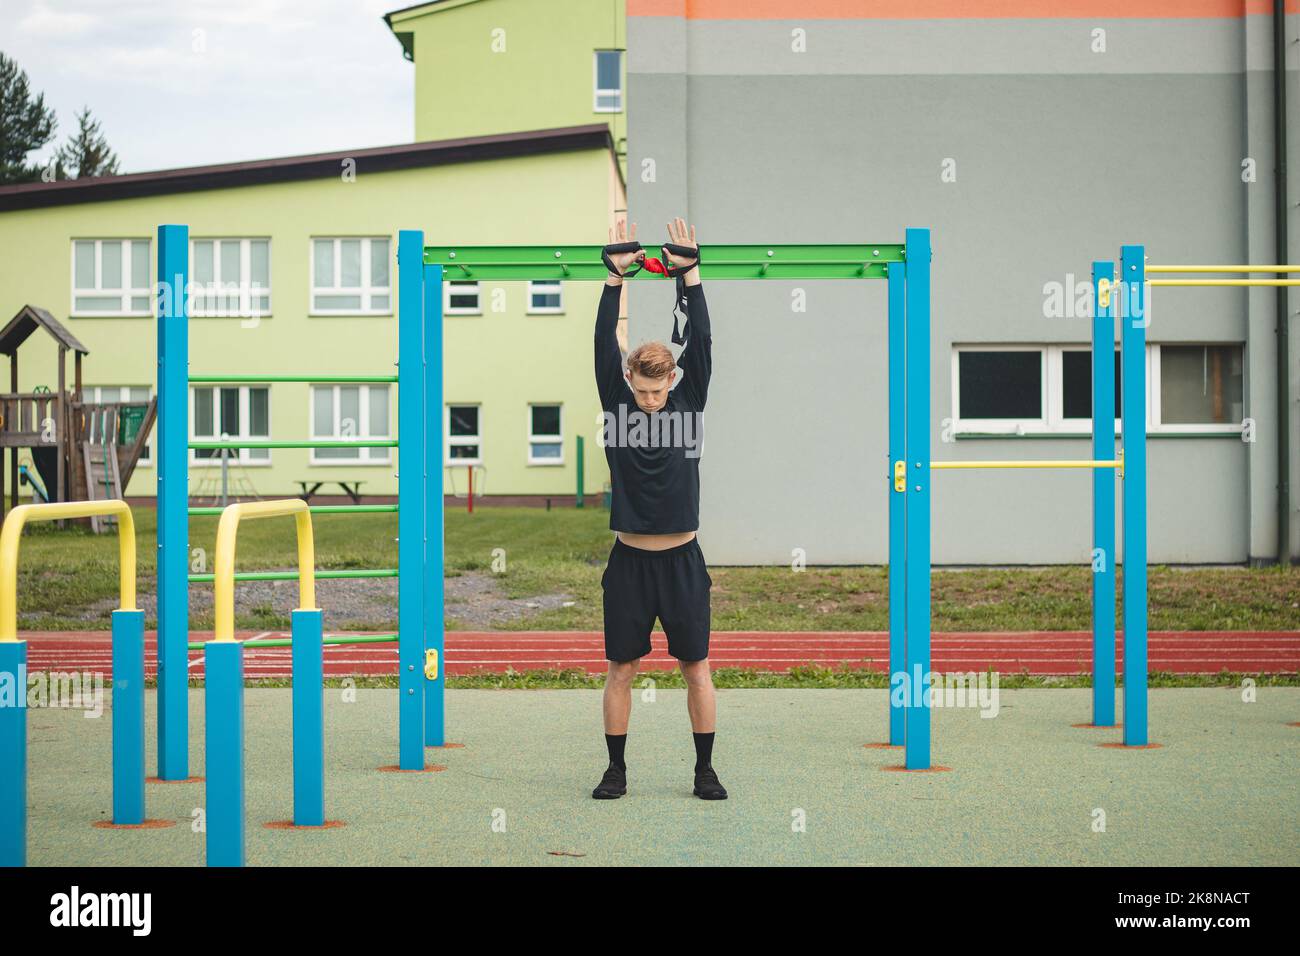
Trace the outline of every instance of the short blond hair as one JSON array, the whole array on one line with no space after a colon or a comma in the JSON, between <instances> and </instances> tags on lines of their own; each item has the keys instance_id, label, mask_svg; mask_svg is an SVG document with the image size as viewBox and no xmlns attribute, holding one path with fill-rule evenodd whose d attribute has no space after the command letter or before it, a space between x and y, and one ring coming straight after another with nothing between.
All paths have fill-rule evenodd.
<instances>
[{"instance_id":1,"label":"short blond hair","mask_svg":"<svg viewBox=\"0 0 1300 956\"><path fill-rule=\"evenodd\" d=\"M627 366L629 371L650 379L660 379L666 377L676 369L676 362L667 346L659 342L649 342L639 346L627 356Z\"/></svg>"}]
</instances>

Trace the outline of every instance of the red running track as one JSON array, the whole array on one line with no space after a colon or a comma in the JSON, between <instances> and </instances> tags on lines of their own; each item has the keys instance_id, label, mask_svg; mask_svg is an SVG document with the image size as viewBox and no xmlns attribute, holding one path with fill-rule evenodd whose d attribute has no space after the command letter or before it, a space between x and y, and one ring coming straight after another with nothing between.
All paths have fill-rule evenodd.
<instances>
[{"instance_id":1,"label":"red running track","mask_svg":"<svg viewBox=\"0 0 1300 956\"><path fill-rule=\"evenodd\" d=\"M939 672L992 670L1039 675L1070 675L1091 673L1091 635L1087 632L934 632L932 640L932 668ZM886 671L888 658L888 635L883 632L713 632L711 646L713 666L779 671L806 664ZM446 637L446 671L452 675L513 670L579 669L598 674L606 669L601 632L449 632ZM1149 636L1149 670L1187 674L1227 671L1251 673L1297 673L1300 669L1300 631L1277 632L1152 632ZM28 641L28 670L71 670L111 671L110 635L106 632L30 632L21 636ZM323 665L327 676L397 674L397 644L326 646ZM247 649L244 668L248 677L287 677L290 672L290 648ZM655 632L652 652L642 666L650 670L673 668L662 633ZM156 634L146 634L146 673L156 673ZM191 675L203 675L202 651L190 651ZM287 633L240 633L238 637L288 637ZM191 641L203 641L211 635L194 632ZM1122 639L1117 667L1122 668Z\"/></svg>"}]
</instances>

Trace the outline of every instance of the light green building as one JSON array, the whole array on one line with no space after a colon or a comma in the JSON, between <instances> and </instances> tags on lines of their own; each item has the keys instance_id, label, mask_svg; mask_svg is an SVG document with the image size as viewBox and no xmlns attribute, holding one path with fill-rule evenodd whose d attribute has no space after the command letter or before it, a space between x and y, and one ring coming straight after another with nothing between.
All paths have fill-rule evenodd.
<instances>
[{"instance_id":1,"label":"light green building","mask_svg":"<svg viewBox=\"0 0 1300 956\"><path fill-rule=\"evenodd\" d=\"M87 401L140 400L156 387L156 328L152 303L158 223L187 223L191 229L191 279L206 286L190 323L190 374L391 374L396 358L396 241L399 228L423 228L427 243L493 244L600 243L627 202L616 139L622 137L622 4L602 0L556 5L513 0L441 0L394 12L387 19L416 68L416 144L74 181L0 187L0 325L28 302L48 309L85 345L84 396ZM465 495L469 467L475 467L476 495L571 497L577 486L576 438L586 437L585 494L598 494L609 475L595 442L599 408L592 379L591 334L600 285L508 282L451 285L445 303L446 492ZM191 389L191 435L198 438L388 437L397 429L394 388L304 384L230 385ZM320 496L342 493L340 482L369 499L396 495L395 448L242 451L228 468L231 494L281 496L321 483ZM34 335L23 347L18 392L45 386L55 363L55 343ZM203 500L219 494L219 461L192 451L191 496ZM152 497L156 475L148 452L126 490L131 496ZM505 52L477 55L474 36L488 49L497 30L504 30ZM538 16L540 7L564 9L563 16ZM618 52L614 74L604 51Z\"/></svg>"}]
</instances>

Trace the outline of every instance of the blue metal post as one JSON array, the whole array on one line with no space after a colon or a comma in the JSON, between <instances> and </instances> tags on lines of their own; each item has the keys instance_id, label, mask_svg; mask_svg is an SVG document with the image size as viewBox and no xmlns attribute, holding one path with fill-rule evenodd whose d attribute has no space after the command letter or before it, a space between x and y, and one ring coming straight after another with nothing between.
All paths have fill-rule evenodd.
<instances>
[{"instance_id":1,"label":"blue metal post","mask_svg":"<svg viewBox=\"0 0 1300 956\"><path fill-rule=\"evenodd\" d=\"M398 335L398 463L399 525L398 559L399 579L399 767L403 770L424 770L424 715L425 683L423 672L425 639L423 626L426 610L424 599L425 526L425 431L424 408L426 400L423 369L424 301L423 232L403 229L399 234L398 255L399 292Z\"/></svg>"},{"instance_id":2,"label":"blue metal post","mask_svg":"<svg viewBox=\"0 0 1300 956\"><path fill-rule=\"evenodd\" d=\"M206 820L206 861L208 866L243 867L245 862L243 647L238 641L209 641L205 643L206 678L205 682Z\"/></svg>"},{"instance_id":3,"label":"blue metal post","mask_svg":"<svg viewBox=\"0 0 1300 956\"><path fill-rule=\"evenodd\" d=\"M1093 469L1093 575L1092 579L1093 683L1092 723L1096 726L1113 726L1115 722L1115 539L1116 475L1111 469ZM1114 262L1095 261L1092 272L1094 310L1092 328L1092 407L1093 459L1102 461L1115 459L1114 396L1114 315L1118 291L1114 286ZM1110 293L1102 294L1103 283Z\"/></svg>"},{"instance_id":4,"label":"blue metal post","mask_svg":"<svg viewBox=\"0 0 1300 956\"><path fill-rule=\"evenodd\" d=\"M930 768L930 698L931 635L930 608L931 564L930 373L930 281L931 262L930 233L928 229L906 229L906 237L906 457L906 621L905 667L907 672L905 767L910 770Z\"/></svg>"},{"instance_id":5,"label":"blue metal post","mask_svg":"<svg viewBox=\"0 0 1300 956\"><path fill-rule=\"evenodd\" d=\"M163 224L158 230L158 377L157 382L159 457L157 471L158 709L158 776L164 780L185 780L188 776L188 301L188 226Z\"/></svg>"},{"instance_id":6,"label":"blue metal post","mask_svg":"<svg viewBox=\"0 0 1300 956\"><path fill-rule=\"evenodd\" d=\"M1144 246L1123 246L1121 250L1121 276L1125 295L1121 305L1121 360L1122 442L1124 453L1123 505L1123 565L1122 594L1124 699L1123 734L1126 746L1145 746L1148 742L1147 683L1147 563L1146 342L1145 264Z\"/></svg>"},{"instance_id":7,"label":"blue metal post","mask_svg":"<svg viewBox=\"0 0 1300 956\"><path fill-rule=\"evenodd\" d=\"M906 267L903 262L888 263L888 442L889 546L888 582L889 592L889 744L901 747L905 741L905 709L901 700L895 698L906 689L905 641L906 551L906 492L895 487L895 467L901 463L905 470L906 382Z\"/></svg>"},{"instance_id":8,"label":"blue metal post","mask_svg":"<svg viewBox=\"0 0 1300 956\"><path fill-rule=\"evenodd\" d=\"M0 642L0 867L18 867L26 865L27 768L26 699L27 694L26 641Z\"/></svg>"},{"instance_id":9,"label":"blue metal post","mask_svg":"<svg viewBox=\"0 0 1300 956\"><path fill-rule=\"evenodd\" d=\"M325 822L324 795L324 758L323 611L297 609L292 612L292 741L294 824L298 826L323 826Z\"/></svg>"},{"instance_id":10,"label":"blue metal post","mask_svg":"<svg viewBox=\"0 0 1300 956\"><path fill-rule=\"evenodd\" d=\"M445 745L444 520L443 493L444 422L443 407L443 267L439 265L424 266L424 322L426 454L424 515L425 523L425 558L424 589L425 650L435 655L436 679L425 681L425 746Z\"/></svg>"},{"instance_id":11,"label":"blue metal post","mask_svg":"<svg viewBox=\"0 0 1300 956\"><path fill-rule=\"evenodd\" d=\"M112 766L113 824L134 825L143 824L145 817L144 659L144 613L140 610L115 610L112 614Z\"/></svg>"}]
</instances>

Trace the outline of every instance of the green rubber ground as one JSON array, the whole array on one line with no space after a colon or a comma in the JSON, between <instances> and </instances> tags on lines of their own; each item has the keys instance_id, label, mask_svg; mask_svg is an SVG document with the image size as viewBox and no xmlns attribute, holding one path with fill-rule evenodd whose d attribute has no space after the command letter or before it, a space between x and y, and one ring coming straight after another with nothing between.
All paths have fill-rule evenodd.
<instances>
[{"instance_id":1,"label":"green rubber ground","mask_svg":"<svg viewBox=\"0 0 1300 956\"><path fill-rule=\"evenodd\" d=\"M863 749L885 728L884 690L733 690L719 692L720 730L714 762L732 799L710 804L691 797L692 747L682 691L658 691L656 703L636 698L628 750L630 795L616 802L589 799L605 763L598 691L450 691L448 697L450 739L467 747L428 753L445 773L379 774L377 766L396 763L396 691L362 689L349 704L338 689L327 690L327 816L347 823L342 829L312 832L272 831L262 824L291 817L289 690L247 690L247 853L249 865L552 864L811 864L1300 865L1300 726L1300 688L1262 688L1256 703L1242 703L1240 690L1156 689L1150 696L1152 737L1163 749L1124 752L1096 746L1119 732L1070 727L1089 716L1089 690L1003 690L997 718L984 720L975 708L934 711L935 762L952 767L951 773L906 774L881 771L902 759L897 751ZM110 818L110 716L90 720L73 710L33 709L29 711L29 862L33 865L197 865L203 861L204 836L191 821L204 799L203 785L148 785L148 816L179 821L172 829L127 832L96 829L90 823ZM191 773L203 772L202 691L191 691ZM148 698L149 771L154 772L154 692ZM1103 811L1105 832L1094 832Z\"/></svg>"}]
</instances>

